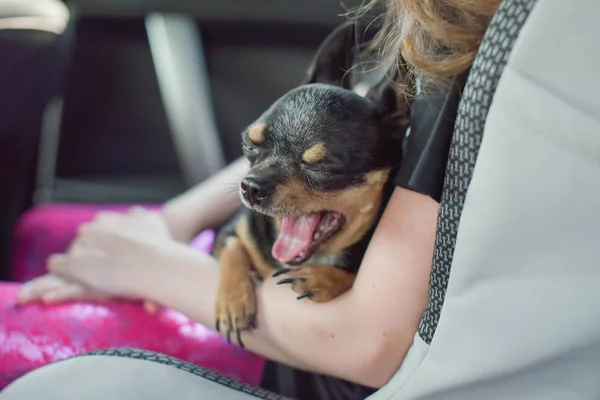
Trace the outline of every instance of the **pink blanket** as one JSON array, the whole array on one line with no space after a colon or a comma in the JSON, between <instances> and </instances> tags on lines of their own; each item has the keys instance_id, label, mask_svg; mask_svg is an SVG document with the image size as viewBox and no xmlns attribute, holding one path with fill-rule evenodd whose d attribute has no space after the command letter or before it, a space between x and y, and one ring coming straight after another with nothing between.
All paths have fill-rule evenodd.
<instances>
[{"instance_id":1,"label":"pink blanket","mask_svg":"<svg viewBox=\"0 0 600 400\"><path fill-rule=\"evenodd\" d=\"M163 310L157 315L148 315L140 305L126 302L92 303L70 303L54 306L33 305L20 307L16 304L15 298L19 283L0 283L0 389L26 372L50 362L93 350L114 347L132 347L164 353L217 371L227 376L254 385L260 384L265 360L236 346L227 344L223 338L211 329L195 323L183 315L172 310ZM25 280L44 273L44 260L49 254L64 250L74 235L78 224L91 219L98 210L107 207L66 205L53 205L34 210L26 215L17 226L14 237L15 250L12 269L14 279ZM199 235L192 244L201 251L208 251L212 246L215 233L208 231Z\"/></svg>"}]
</instances>

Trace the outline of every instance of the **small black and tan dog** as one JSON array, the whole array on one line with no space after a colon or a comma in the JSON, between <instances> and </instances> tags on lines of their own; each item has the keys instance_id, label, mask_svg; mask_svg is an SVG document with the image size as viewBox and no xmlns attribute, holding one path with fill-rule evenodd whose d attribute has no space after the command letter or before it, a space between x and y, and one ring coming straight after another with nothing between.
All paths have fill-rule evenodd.
<instances>
[{"instance_id":1,"label":"small black and tan dog","mask_svg":"<svg viewBox=\"0 0 600 400\"><path fill-rule=\"evenodd\" d=\"M331 300L351 288L372 233L391 192L389 173L400 163L401 143L405 130L392 116L396 98L392 89L374 90L375 95L363 97L349 90L345 74L352 58L348 53L354 37L354 26L346 25L331 35L318 52L307 83L285 94L242 134L243 150L250 164L249 171L240 184L240 195L244 205L230 223L220 230L214 252L220 261L221 275L216 305L216 326L230 334L235 331L241 345L240 330L253 329L256 310L253 273L257 273L259 279L272 275L280 277L279 284L290 284L300 299L306 298L319 302Z\"/></svg>"}]
</instances>

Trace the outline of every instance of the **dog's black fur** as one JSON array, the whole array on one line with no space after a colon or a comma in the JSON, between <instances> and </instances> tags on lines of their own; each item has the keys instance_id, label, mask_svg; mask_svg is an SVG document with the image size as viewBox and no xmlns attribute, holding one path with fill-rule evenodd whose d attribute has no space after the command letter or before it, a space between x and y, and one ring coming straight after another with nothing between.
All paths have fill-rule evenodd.
<instances>
[{"instance_id":1,"label":"dog's black fur","mask_svg":"<svg viewBox=\"0 0 600 400\"><path fill-rule=\"evenodd\" d=\"M401 144L405 128L391 117L396 108L396 97L389 83L376 88L364 98L350 90L348 71L354 61L355 26L347 23L332 34L319 50L305 84L285 94L242 134L244 153L250 164L250 170L242 182L240 192L244 205L230 222L220 230L214 252L221 261L221 279L216 308L217 328L236 332L240 343L239 331L254 327L255 303L251 271L263 278L269 275L281 276L279 283L288 284L302 297L317 301L326 301L341 294L351 286L377 222L392 190L389 177L401 160ZM278 262L271 253L282 217L305 215L312 212L334 212L340 218L341 226L312 252L287 263Z\"/></svg>"}]
</instances>

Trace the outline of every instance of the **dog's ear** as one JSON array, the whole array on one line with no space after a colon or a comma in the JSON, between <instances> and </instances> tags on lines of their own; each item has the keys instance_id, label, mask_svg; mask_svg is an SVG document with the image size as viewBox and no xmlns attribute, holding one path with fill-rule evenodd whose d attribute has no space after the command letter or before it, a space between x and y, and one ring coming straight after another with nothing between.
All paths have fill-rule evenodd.
<instances>
[{"instance_id":1,"label":"dog's ear","mask_svg":"<svg viewBox=\"0 0 600 400\"><path fill-rule=\"evenodd\" d=\"M378 82L370 88L365 97L375 103L383 120L387 124L402 125L407 124L410 117L410 106L409 99L400 93L397 86L398 83L397 74L382 76Z\"/></svg>"},{"instance_id":2,"label":"dog's ear","mask_svg":"<svg viewBox=\"0 0 600 400\"><path fill-rule=\"evenodd\" d=\"M370 89L365 96L367 98L376 104L382 125L391 143L404 143L405 134L410 122L410 106L409 99L398 91L396 85L398 80L393 76L384 76L373 86ZM397 149L396 145L390 144L391 148Z\"/></svg>"},{"instance_id":3,"label":"dog's ear","mask_svg":"<svg viewBox=\"0 0 600 400\"><path fill-rule=\"evenodd\" d=\"M308 70L304 84L317 83L324 83L342 87L348 89L350 86L350 77L348 72L352 66L355 59L357 46L357 25L352 21L348 21L335 29L323 42L318 49Z\"/></svg>"}]
</instances>

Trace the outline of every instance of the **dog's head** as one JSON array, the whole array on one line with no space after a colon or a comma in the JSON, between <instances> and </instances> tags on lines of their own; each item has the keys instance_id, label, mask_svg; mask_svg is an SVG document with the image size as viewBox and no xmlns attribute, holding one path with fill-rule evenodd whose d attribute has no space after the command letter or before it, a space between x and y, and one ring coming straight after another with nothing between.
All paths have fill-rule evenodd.
<instances>
[{"instance_id":1,"label":"dog's head","mask_svg":"<svg viewBox=\"0 0 600 400\"><path fill-rule=\"evenodd\" d=\"M338 64L345 54L331 54L346 51L346 47L333 46L330 39L329 45L333 49L322 48L312 70L308 83L287 93L270 107L263 115L242 134L244 153L250 163L250 170L241 182L240 191L243 203L254 211L273 217L279 226L278 238L272 249L273 257L283 263L300 264L318 252L335 253L357 242L373 224L378 214L389 172L400 160L402 132L391 124L387 111L393 109L388 103L394 96L379 96L380 100L363 97L348 89L344 81L345 67L322 62L323 57Z\"/></svg>"}]
</instances>

